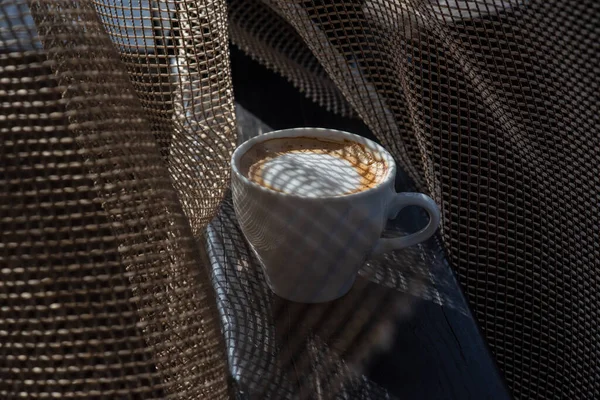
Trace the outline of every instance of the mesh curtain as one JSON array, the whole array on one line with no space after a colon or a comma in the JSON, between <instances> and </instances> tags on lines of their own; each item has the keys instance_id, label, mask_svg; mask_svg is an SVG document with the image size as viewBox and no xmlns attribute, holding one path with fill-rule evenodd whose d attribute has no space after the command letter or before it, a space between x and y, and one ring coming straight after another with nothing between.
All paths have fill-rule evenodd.
<instances>
[{"instance_id":1,"label":"mesh curtain","mask_svg":"<svg viewBox=\"0 0 600 400\"><path fill-rule=\"evenodd\" d=\"M249 8L245 1L231 0L230 7L232 42L268 66L284 75L316 102L344 115L347 102L412 177L416 189L431 193L443 210L442 233L448 255L480 325L515 398L595 398L600 396L600 376L598 334L600 212L599 79L600 5L597 1L479 0L440 0L288 1L266 0ZM320 84L319 64L344 98L323 95L331 84ZM286 71L285 63L299 63L310 73L308 78ZM270 26L278 26L277 35L267 32Z\"/></svg>"},{"instance_id":2,"label":"mesh curtain","mask_svg":"<svg viewBox=\"0 0 600 400\"><path fill-rule=\"evenodd\" d=\"M225 4L220 1L125 2L59 1L12 1L0 3L0 159L1 194L0 199L0 398L62 398L211 399L228 398L226 358L212 286L202 260L200 237L221 199L228 180L228 161L236 137L229 70Z\"/></svg>"},{"instance_id":3,"label":"mesh curtain","mask_svg":"<svg viewBox=\"0 0 600 400\"><path fill-rule=\"evenodd\" d=\"M285 77L318 104L338 114L360 117L414 180L414 188L431 194L443 210L442 234L447 254L513 394L518 398L592 398L600 396L598 327L600 166L598 91L600 4L593 0L400 0L308 1L176 0L16 1L0 2L0 179L3 187L0 198L0 337L0 396L6 399L31 396L163 398L219 398L228 396L225 350L199 239L228 187L228 158L236 141L227 38L254 58Z\"/></svg>"}]
</instances>

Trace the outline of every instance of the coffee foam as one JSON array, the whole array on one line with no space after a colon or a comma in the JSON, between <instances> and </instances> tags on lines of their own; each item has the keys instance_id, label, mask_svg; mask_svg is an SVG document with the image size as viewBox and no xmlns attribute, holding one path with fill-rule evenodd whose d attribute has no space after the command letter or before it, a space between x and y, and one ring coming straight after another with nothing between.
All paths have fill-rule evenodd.
<instances>
[{"instance_id":1,"label":"coffee foam","mask_svg":"<svg viewBox=\"0 0 600 400\"><path fill-rule=\"evenodd\" d=\"M327 197L351 194L366 190L378 185L384 177L388 168L387 163L380 156L361 144L346 140L341 142L307 137L297 137L293 138L275 138L256 144L241 157L240 166L242 174L252 181L264 187L280 192L307 197Z\"/></svg>"}]
</instances>

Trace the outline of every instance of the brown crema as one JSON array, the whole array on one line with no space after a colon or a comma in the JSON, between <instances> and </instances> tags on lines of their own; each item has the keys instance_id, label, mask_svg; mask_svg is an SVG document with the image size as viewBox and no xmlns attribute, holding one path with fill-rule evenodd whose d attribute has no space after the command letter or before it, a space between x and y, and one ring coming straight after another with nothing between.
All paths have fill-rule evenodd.
<instances>
[{"instance_id":1,"label":"brown crema","mask_svg":"<svg viewBox=\"0 0 600 400\"><path fill-rule=\"evenodd\" d=\"M240 172L250 180L264 187L282 192L282 190L272 187L264 178L263 170L266 163L276 158L287 154L296 153L320 154L332 156L347 162L360 176L360 185L356 189L340 193L344 195L360 192L378 186L385 176L388 170L388 165L382 157L362 144L348 140L336 141L311 137L291 137L289 138L275 138L258 143L250 148L240 159ZM311 168L320 167L327 169L327 162L320 165L310 165Z\"/></svg>"}]
</instances>

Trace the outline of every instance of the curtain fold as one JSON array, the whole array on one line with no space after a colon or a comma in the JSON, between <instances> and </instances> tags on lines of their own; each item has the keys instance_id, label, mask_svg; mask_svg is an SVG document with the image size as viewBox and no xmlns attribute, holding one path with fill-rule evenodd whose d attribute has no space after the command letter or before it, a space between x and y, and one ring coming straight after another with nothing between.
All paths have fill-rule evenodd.
<instances>
[{"instance_id":1,"label":"curtain fold","mask_svg":"<svg viewBox=\"0 0 600 400\"><path fill-rule=\"evenodd\" d=\"M303 44L286 44L289 54L278 53L279 61L261 60L269 66L295 60L293 51L306 45L353 109L414 180L415 188L431 193L443 210L442 231L446 252L515 398L587 397L600 395L599 347L596 338L599 265L598 261L600 184L596 167L600 159L598 106L600 18L600 5L594 1L500 0L322 0L294 1L262 0L271 11L274 25L284 19ZM257 25L258 16L234 21L245 36L234 40L242 43L264 38L267 14L262 12L262 25ZM264 50L246 47L259 61ZM300 87L299 77L279 69ZM315 61L305 57L300 61L306 69Z\"/></svg>"},{"instance_id":2,"label":"curtain fold","mask_svg":"<svg viewBox=\"0 0 600 400\"><path fill-rule=\"evenodd\" d=\"M199 240L204 227L214 213L228 181L228 159L236 138L227 59L227 30L218 23L227 19L223 2L173 2L178 30L171 41L156 36L156 9L143 2L120 4L85 1L44 0L0 4L0 36L5 47L1 53L2 145L1 258L5 275L0 290L3 299L0 331L4 337L0 357L2 398L40 397L83 398L229 398L226 355L214 295ZM205 21L199 20L198 8L207 16ZM157 42L168 49L160 53Z\"/></svg>"},{"instance_id":3,"label":"curtain fold","mask_svg":"<svg viewBox=\"0 0 600 400\"><path fill-rule=\"evenodd\" d=\"M289 80L316 103L337 114L360 117L412 178L412 188L431 194L442 209L442 235L447 255L512 392L517 398L600 397L599 288L600 145L599 79L600 3L594 0L269 0L246 2L237 0L12 0L0 3L0 331L0 398L36 397L227 398L227 359L213 289L201 256L204 230L216 213L229 183L229 158L237 140L228 41Z\"/></svg>"}]
</instances>

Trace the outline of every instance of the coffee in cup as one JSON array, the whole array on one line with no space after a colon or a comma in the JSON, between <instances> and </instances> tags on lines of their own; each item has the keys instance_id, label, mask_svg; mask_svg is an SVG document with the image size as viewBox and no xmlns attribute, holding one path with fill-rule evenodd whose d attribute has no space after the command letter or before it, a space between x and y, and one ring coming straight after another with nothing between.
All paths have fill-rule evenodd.
<instances>
[{"instance_id":1,"label":"coffee in cup","mask_svg":"<svg viewBox=\"0 0 600 400\"><path fill-rule=\"evenodd\" d=\"M336 141L306 137L295 137L293 138L274 138L257 144L248 150L240 159L240 170L249 180L269 189L282 193L310 197L326 197L347 195L367 190L378 185L387 173L388 167L384 159L362 144L352 141Z\"/></svg>"}]
</instances>

